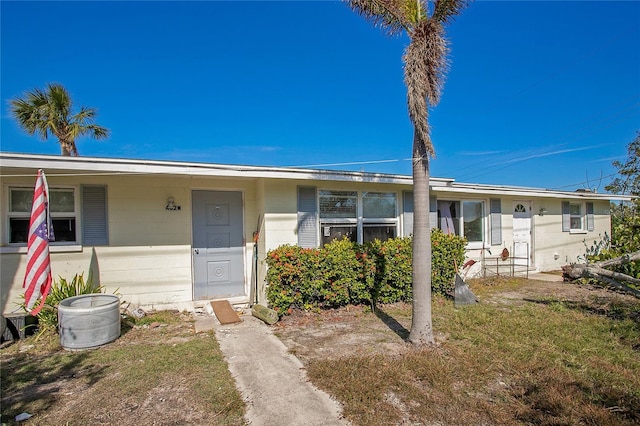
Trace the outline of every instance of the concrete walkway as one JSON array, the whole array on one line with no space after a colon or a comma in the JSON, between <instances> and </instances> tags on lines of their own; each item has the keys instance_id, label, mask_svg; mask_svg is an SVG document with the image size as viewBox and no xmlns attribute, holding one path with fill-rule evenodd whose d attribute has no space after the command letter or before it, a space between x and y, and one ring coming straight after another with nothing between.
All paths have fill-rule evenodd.
<instances>
[{"instance_id":1,"label":"concrete walkway","mask_svg":"<svg viewBox=\"0 0 640 426\"><path fill-rule=\"evenodd\" d=\"M552 272L548 273L544 272L538 272L536 273L529 273L528 278L529 279L534 280L554 282L563 282L563 278L561 274L557 272Z\"/></svg>"},{"instance_id":2,"label":"concrete walkway","mask_svg":"<svg viewBox=\"0 0 640 426\"><path fill-rule=\"evenodd\" d=\"M341 416L341 406L326 393L316 388L308 381L302 364L297 358L288 352L285 346L265 323L251 315L249 310L241 317L243 322L221 326L213 316L200 317L196 322L196 331L203 331L212 327L236 384L247 405L246 420L249 424L257 426L278 424L287 425L349 425Z\"/></svg>"}]
</instances>

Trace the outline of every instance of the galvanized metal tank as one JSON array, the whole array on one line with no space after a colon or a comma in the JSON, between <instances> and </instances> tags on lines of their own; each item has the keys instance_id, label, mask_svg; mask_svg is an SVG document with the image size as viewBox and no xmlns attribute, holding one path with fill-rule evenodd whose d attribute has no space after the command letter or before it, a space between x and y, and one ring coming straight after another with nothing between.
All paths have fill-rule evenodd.
<instances>
[{"instance_id":1,"label":"galvanized metal tank","mask_svg":"<svg viewBox=\"0 0 640 426\"><path fill-rule=\"evenodd\" d=\"M72 297L62 300L58 307L58 328L61 344L63 348L72 350L92 348L112 342L120 336L120 301L117 295L101 294L86 294Z\"/></svg>"}]
</instances>

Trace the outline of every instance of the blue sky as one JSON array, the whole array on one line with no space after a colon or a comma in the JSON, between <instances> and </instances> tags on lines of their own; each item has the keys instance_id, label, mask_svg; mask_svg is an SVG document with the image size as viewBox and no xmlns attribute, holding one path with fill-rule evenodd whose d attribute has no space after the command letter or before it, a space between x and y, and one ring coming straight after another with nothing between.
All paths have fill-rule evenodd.
<instances>
[{"instance_id":1,"label":"blue sky","mask_svg":"<svg viewBox=\"0 0 640 426\"><path fill-rule=\"evenodd\" d=\"M9 115L8 100L54 81L68 88L76 104L99 108L98 123L112 130L107 141L78 140L79 155L275 166L296 166L410 174L412 127L407 116L401 57L407 37L390 38L338 1L180 2L15 2L1 1L1 151L59 155L54 138L44 142L21 131ZM615 171L610 162L626 159L626 147L640 129L640 1L477 1L446 29L451 43L451 67L440 103L430 113L436 156L431 163L431 175L466 182L572 189L589 186L602 192Z\"/></svg>"}]
</instances>

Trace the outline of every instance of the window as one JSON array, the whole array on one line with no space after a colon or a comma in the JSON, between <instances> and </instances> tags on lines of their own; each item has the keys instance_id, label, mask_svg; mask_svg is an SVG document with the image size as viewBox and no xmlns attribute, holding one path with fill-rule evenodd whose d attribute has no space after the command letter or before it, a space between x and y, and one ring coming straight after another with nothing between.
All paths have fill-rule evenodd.
<instances>
[{"instance_id":1,"label":"window","mask_svg":"<svg viewBox=\"0 0 640 426\"><path fill-rule=\"evenodd\" d=\"M570 203L570 230L583 230L583 221L582 204Z\"/></svg>"},{"instance_id":2,"label":"window","mask_svg":"<svg viewBox=\"0 0 640 426\"><path fill-rule=\"evenodd\" d=\"M49 206L55 238L55 242L77 242L75 189L50 188ZM24 244L28 243L28 237L30 216L33 199L33 189L25 188L10 188L9 193L9 210L8 215L9 243Z\"/></svg>"},{"instance_id":3,"label":"window","mask_svg":"<svg viewBox=\"0 0 640 426\"><path fill-rule=\"evenodd\" d=\"M562 201L562 232L583 233L595 230L594 202L568 201Z\"/></svg>"},{"instance_id":4,"label":"window","mask_svg":"<svg viewBox=\"0 0 640 426\"><path fill-rule=\"evenodd\" d=\"M372 192L364 192L362 195L363 221L363 242L371 242L377 239L382 241L396 237L397 221L397 197L395 193Z\"/></svg>"},{"instance_id":5,"label":"window","mask_svg":"<svg viewBox=\"0 0 640 426\"><path fill-rule=\"evenodd\" d=\"M464 225L463 230L463 236L470 242L482 242L484 239L484 202L480 201L463 201L463 221Z\"/></svg>"},{"instance_id":6,"label":"window","mask_svg":"<svg viewBox=\"0 0 640 426\"><path fill-rule=\"evenodd\" d=\"M466 238L469 243L479 242L480 243L484 241L485 229L485 201L471 200L453 201L437 200L437 206L438 228L442 230L444 233L458 235Z\"/></svg>"},{"instance_id":7,"label":"window","mask_svg":"<svg viewBox=\"0 0 640 426\"><path fill-rule=\"evenodd\" d=\"M396 237L398 224L397 213L397 194L388 192L368 192L320 190L319 195L319 210L322 246L336 239L346 238L354 242L368 242L378 239L384 240Z\"/></svg>"}]
</instances>

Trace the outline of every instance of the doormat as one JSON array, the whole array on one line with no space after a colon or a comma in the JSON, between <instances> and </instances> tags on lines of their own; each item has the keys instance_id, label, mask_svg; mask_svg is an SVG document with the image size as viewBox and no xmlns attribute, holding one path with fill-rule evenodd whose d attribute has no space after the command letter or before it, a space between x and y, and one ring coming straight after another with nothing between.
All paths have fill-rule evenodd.
<instances>
[{"instance_id":1,"label":"doormat","mask_svg":"<svg viewBox=\"0 0 640 426\"><path fill-rule=\"evenodd\" d=\"M222 300L210 302L216 316L221 324L230 324L240 322L241 320L237 313L236 313L231 305L228 300Z\"/></svg>"}]
</instances>

